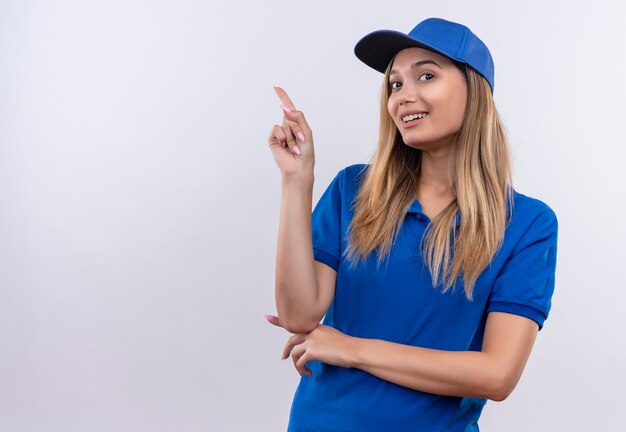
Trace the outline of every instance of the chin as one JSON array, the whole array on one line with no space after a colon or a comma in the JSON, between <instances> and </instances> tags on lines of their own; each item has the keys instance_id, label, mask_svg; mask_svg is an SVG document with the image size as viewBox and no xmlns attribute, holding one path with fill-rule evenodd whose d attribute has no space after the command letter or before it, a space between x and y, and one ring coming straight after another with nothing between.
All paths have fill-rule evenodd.
<instances>
[{"instance_id":1,"label":"chin","mask_svg":"<svg viewBox=\"0 0 626 432\"><path fill-rule=\"evenodd\" d=\"M451 146L453 138L446 136L442 136L422 138L417 138L413 137L405 138L403 135L402 138L404 144L417 150L432 151L440 150L447 147Z\"/></svg>"},{"instance_id":2,"label":"chin","mask_svg":"<svg viewBox=\"0 0 626 432\"><path fill-rule=\"evenodd\" d=\"M417 146L425 144L431 141L433 140L429 137L425 138L419 134L415 134L407 133L404 134L400 133L403 142L408 145L415 145Z\"/></svg>"},{"instance_id":3,"label":"chin","mask_svg":"<svg viewBox=\"0 0 626 432\"><path fill-rule=\"evenodd\" d=\"M428 143L421 140L410 140L408 141L403 138L403 141L406 146L413 148L417 150L424 150L429 148Z\"/></svg>"}]
</instances>

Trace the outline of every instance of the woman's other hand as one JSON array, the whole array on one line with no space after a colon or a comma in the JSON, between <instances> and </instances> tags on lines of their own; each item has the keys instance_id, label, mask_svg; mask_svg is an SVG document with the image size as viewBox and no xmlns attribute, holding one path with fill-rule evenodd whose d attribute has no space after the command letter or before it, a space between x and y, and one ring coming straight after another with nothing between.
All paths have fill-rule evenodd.
<instances>
[{"instance_id":1,"label":"woman's other hand","mask_svg":"<svg viewBox=\"0 0 626 432\"><path fill-rule=\"evenodd\" d=\"M297 334L292 335L288 340L283 350L282 358L283 360L291 356L296 369L301 375L305 374L310 377L312 373L305 365L310 361L317 360L330 365L349 368L353 367L355 353L357 349L358 339L341 332L333 327L322 324L318 324L318 326L309 333ZM269 323L282 328L279 318L273 315L266 315L266 319Z\"/></svg>"},{"instance_id":2,"label":"woman's other hand","mask_svg":"<svg viewBox=\"0 0 626 432\"><path fill-rule=\"evenodd\" d=\"M274 90L282 103L283 121L282 125L274 125L268 139L268 144L271 150L283 177L301 176L305 178L312 178L314 166L314 152L312 132L302 112L297 110L286 92L282 88L274 86Z\"/></svg>"}]
</instances>

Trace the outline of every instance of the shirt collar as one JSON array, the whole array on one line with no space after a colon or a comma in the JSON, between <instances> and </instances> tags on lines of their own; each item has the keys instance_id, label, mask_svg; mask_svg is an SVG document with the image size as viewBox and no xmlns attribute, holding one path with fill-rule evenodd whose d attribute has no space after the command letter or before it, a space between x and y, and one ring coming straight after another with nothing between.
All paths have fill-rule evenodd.
<instances>
[{"instance_id":1,"label":"shirt collar","mask_svg":"<svg viewBox=\"0 0 626 432\"><path fill-rule=\"evenodd\" d=\"M412 203L408 210L408 213L413 213L422 215L425 218L429 221L430 221L429 217L422 211L422 206L420 202L416 199L415 199ZM458 227L460 224L460 212L457 212L455 220L455 223Z\"/></svg>"}]
</instances>

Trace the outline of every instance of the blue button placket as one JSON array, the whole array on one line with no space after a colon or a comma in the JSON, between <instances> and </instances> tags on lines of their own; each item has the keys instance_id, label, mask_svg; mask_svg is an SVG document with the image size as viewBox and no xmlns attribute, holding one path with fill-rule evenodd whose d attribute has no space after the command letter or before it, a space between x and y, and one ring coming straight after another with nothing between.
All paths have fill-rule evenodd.
<instances>
[{"instance_id":1,"label":"blue button placket","mask_svg":"<svg viewBox=\"0 0 626 432\"><path fill-rule=\"evenodd\" d=\"M416 198L412 203L408 210L408 214L413 216L417 221L424 222L426 226L432 221L422 210L422 205ZM421 238L420 238L414 248L414 252L412 257L412 261L417 262L422 260L422 255L420 246L421 244ZM455 222L458 229L460 222L460 213L457 213Z\"/></svg>"}]
</instances>

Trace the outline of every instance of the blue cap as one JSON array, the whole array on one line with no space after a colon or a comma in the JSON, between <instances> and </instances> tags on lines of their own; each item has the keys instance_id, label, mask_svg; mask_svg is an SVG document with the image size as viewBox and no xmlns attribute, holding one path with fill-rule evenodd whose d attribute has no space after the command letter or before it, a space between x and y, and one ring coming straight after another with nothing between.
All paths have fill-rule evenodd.
<instances>
[{"instance_id":1,"label":"blue cap","mask_svg":"<svg viewBox=\"0 0 626 432\"><path fill-rule=\"evenodd\" d=\"M378 30L370 33L361 38L355 46L354 53L362 62L383 74L391 59L401 50L410 47L419 47L434 51L440 54L470 66L488 81L493 95L494 89L494 63L490 52L486 45L466 26L440 18L429 18L420 22L407 34L393 30Z\"/></svg>"}]
</instances>

